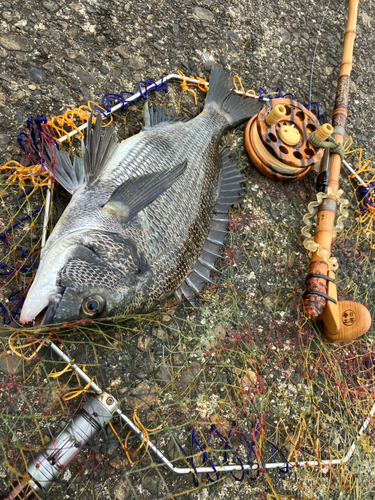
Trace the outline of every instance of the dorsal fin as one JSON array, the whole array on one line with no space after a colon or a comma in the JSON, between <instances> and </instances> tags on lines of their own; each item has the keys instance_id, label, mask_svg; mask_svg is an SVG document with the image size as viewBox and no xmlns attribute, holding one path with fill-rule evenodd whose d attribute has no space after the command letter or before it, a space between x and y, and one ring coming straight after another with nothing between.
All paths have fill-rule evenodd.
<instances>
[{"instance_id":1,"label":"dorsal fin","mask_svg":"<svg viewBox=\"0 0 375 500\"><path fill-rule=\"evenodd\" d=\"M68 154L58 150L55 144L46 142L44 155L46 160L46 165L48 170L53 173L58 183L61 184L71 195L80 186L85 183L89 187L102 171L108 161L113 155L117 146L117 141L112 126L106 127L104 134L101 137L102 121L102 114L98 114L94 131L92 131L92 123L93 113L91 113L88 122L86 141L82 139L82 158L75 156L72 164ZM53 160L56 162L52 168Z\"/></svg>"},{"instance_id":2,"label":"dorsal fin","mask_svg":"<svg viewBox=\"0 0 375 500\"><path fill-rule=\"evenodd\" d=\"M86 185L89 186L97 179L109 160L113 155L118 145L112 126L106 127L103 136L101 136L102 126L102 116L100 112L96 118L95 128L92 130L93 113L91 113L88 121L86 141L82 141L82 155L84 167L84 172Z\"/></svg>"},{"instance_id":3,"label":"dorsal fin","mask_svg":"<svg viewBox=\"0 0 375 500\"><path fill-rule=\"evenodd\" d=\"M144 119L144 128L149 127L155 126L161 123L167 123L175 121L180 121L185 122L190 120L186 117L180 117L172 116L172 111L166 112L166 108L163 106L158 106L154 109L148 105L147 99L143 108Z\"/></svg>"},{"instance_id":4,"label":"dorsal fin","mask_svg":"<svg viewBox=\"0 0 375 500\"><path fill-rule=\"evenodd\" d=\"M44 154L45 164L48 170L54 177L60 185L62 185L71 195L81 185L84 183L84 171L82 158L75 156L74 159L73 165L67 153L58 150L54 142L50 143L46 142L45 145Z\"/></svg>"},{"instance_id":5,"label":"dorsal fin","mask_svg":"<svg viewBox=\"0 0 375 500\"><path fill-rule=\"evenodd\" d=\"M242 188L240 183L245 181L244 177L230 157L229 152L225 149L222 154L221 163L221 168L219 178L219 193L217 202L215 208L215 213L212 219L209 233L202 249L201 253L196 262L192 271L175 293L175 297L180 300L182 295L188 298L202 290L206 282L216 285L210 277L210 273L215 269L214 264L217 258L221 257L219 251L224 242L225 235L228 231L228 208L237 201L238 195ZM194 300L188 299L194 305Z\"/></svg>"}]
</instances>

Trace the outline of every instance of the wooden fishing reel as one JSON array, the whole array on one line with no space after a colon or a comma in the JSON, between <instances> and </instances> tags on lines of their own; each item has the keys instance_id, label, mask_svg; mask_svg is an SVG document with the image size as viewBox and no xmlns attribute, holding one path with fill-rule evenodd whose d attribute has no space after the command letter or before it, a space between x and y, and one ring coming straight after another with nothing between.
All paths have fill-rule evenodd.
<instances>
[{"instance_id":1,"label":"wooden fishing reel","mask_svg":"<svg viewBox=\"0 0 375 500\"><path fill-rule=\"evenodd\" d=\"M267 177L285 182L296 181L306 175L311 167L315 166L322 158L324 152L322 148L315 148L309 142L310 133L317 131L315 136L319 141L323 141L333 133L332 125L323 125L319 128L319 123L316 117L302 105L293 100L285 98L278 98L267 101L261 111L248 122L245 131L245 147L254 166Z\"/></svg>"}]
</instances>

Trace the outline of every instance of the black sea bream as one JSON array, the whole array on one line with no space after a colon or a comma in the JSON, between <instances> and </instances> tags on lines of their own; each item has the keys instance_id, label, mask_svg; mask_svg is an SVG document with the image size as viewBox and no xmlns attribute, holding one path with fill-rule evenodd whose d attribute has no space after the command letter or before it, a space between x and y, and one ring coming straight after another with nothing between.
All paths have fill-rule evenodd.
<instances>
[{"instance_id":1,"label":"black sea bream","mask_svg":"<svg viewBox=\"0 0 375 500\"><path fill-rule=\"evenodd\" d=\"M236 95L233 91L230 75L216 64L212 69L209 89L203 112L190 121L174 121L161 106L154 112L145 107L145 128L140 133L118 144L111 130L107 128L101 138L101 116L97 116L95 128L89 123L86 144L82 145L82 159L76 157L72 166L68 155L51 147L49 153L51 170L55 159L55 179L72 194L72 199L54 229L41 253L40 265L23 307L20 320L24 323L34 320L36 316L43 317L42 324L59 322L88 317L105 317L113 315L149 311L161 300L171 294L189 296L202 289L209 276L225 234L227 223L227 210L237 199L243 177L232 163L227 152L220 154L218 148L220 139L226 130L249 118L260 110L261 104L257 100Z\"/></svg>"}]
</instances>

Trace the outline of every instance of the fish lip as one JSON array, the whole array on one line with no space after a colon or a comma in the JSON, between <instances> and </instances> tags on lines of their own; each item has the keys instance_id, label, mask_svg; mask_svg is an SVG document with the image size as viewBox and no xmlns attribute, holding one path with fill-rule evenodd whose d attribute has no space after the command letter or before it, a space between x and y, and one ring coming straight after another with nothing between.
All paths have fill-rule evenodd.
<instances>
[{"instance_id":1,"label":"fish lip","mask_svg":"<svg viewBox=\"0 0 375 500\"><path fill-rule=\"evenodd\" d=\"M40 324L40 326L46 325L51 323L57 310L63 296L63 294L61 293L52 294L49 298L48 304L44 311L45 311L43 318Z\"/></svg>"},{"instance_id":2,"label":"fish lip","mask_svg":"<svg viewBox=\"0 0 375 500\"><path fill-rule=\"evenodd\" d=\"M29 312L21 311L20 322L21 324L33 322L31 323L35 326L40 326L44 324L48 324L52 320L55 313L61 300L64 289L59 287L56 291L48 296L47 300L43 302Z\"/></svg>"},{"instance_id":3,"label":"fish lip","mask_svg":"<svg viewBox=\"0 0 375 500\"><path fill-rule=\"evenodd\" d=\"M33 326L37 327L41 326L42 322L48 307L48 305L38 313L32 322Z\"/></svg>"},{"instance_id":4,"label":"fish lip","mask_svg":"<svg viewBox=\"0 0 375 500\"><path fill-rule=\"evenodd\" d=\"M32 308L31 311L26 312L24 307L22 308L20 318L20 323L23 324L33 322L38 315L48 307L48 300L44 301L36 307Z\"/></svg>"}]
</instances>

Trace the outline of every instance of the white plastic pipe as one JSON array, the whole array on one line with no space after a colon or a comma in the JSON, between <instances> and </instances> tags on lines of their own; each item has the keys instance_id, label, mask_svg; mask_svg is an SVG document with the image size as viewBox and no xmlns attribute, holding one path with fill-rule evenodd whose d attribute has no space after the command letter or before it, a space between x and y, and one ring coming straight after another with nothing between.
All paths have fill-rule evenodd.
<instances>
[{"instance_id":1,"label":"white plastic pipe","mask_svg":"<svg viewBox=\"0 0 375 500\"><path fill-rule=\"evenodd\" d=\"M43 231L42 235L41 248L45 247L47 233L47 229L50 210L51 191L52 187L52 178L50 173L48 183L47 193L45 201L45 207L43 225Z\"/></svg>"},{"instance_id":2,"label":"white plastic pipe","mask_svg":"<svg viewBox=\"0 0 375 500\"><path fill-rule=\"evenodd\" d=\"M153 84L149 85L147 88L147 92L151 90L165 82L172 80L179 80L183 82L184 78L177 74L169 74ZM74 129L66 135L56 140L60 142L64 142L69 138L77 134L77 130ZM126 103L130 103L136 100L142 95L138 92L126 99ZM121 102L112 107L110 111L105 113L110 114L124 106L122 102ZM185 78L186 83L203 83L202 81L192 78ZM87 128L87 122L78 127L78 130L81 131ZM256 98L259 99L258 95L255 97L252 95L246 93L246 97ZM234 90L238 94L243 94L243 92L239 90ZM210 82L204 82L208 87ZM268 101L268 98L264 98L263 100Z\"/></svg>"},{"instance_id":3,"label":"white plastic pipe","mask_svg":"<svg viewBox=\"0 0 375 500\"><path fill-rule=\"evenodd\" d=\"M343 160L344 165L348 168L348 169L355 177L358 180L360 184L365 184L365 183L359 175L355 173L355 171L346 160Z\"/></svg>"}]
</instances>

